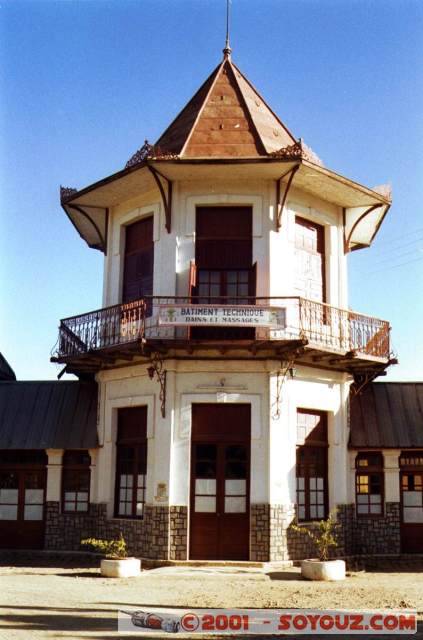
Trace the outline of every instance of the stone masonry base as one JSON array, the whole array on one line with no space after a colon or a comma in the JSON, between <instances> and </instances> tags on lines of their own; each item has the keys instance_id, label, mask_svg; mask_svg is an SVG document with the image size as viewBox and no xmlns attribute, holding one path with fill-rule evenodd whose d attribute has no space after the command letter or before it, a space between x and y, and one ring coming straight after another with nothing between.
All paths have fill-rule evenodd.
<instances>
[{"instance_id":1,"label":"stone masonry base","mask_svg":"<svg viewBox=\"0 0 423 640\"><path fill-rule=\"evenodd\" d=\"M136 520L108 518L106 504L90 504L89 514L62 514L58 502L48 502L46 508L45 549L55 551L65 550L76 551L81 549L80 540L89 537L109 539L118 537L122 531L126 541L129 554L156 560L186 561L188 557L188 510L186 506L161 506L145 505L144 520ZM295 561L316 556L318 551L309 537L294 531L289 526L295 515L295 505L267 504L251 504L250 519L250 561L259 562ZM332 557L378 554L400 554L400 508L398 503L386 503L384 516L375 518L357 517L354 505L338 505L338 547L330 552ZM306 528L317 529L318 523L305 523Z\"/></svg>"},{"instance_id":2,"label":"stone masonry base","mask_svg":"<svg viewBox=\"0 0 423 640\"><path fill-rule=\"evenodd\" d=\"M64 514L60 512L60 506L58 502L46 502L45 550L81 550L80 541L85 538L92 537L106 539L118 538L121 532L127 543L128 554L131 555L157 559L168 559L168 525L169 515L167 507L146 505L144 519L140 520L120 519L108 519L107 514L107 508L105 504L90 504L88 514Z\"/></svg>"}]
</instances>

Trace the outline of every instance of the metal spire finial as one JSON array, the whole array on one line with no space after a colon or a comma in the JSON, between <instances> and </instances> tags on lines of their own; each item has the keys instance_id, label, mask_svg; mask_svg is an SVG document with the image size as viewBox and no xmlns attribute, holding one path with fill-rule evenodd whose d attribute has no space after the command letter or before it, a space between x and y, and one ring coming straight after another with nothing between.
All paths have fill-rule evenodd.
<instances>
[{"instance_id":1,"label":"metal spire finial","mask_svg":"<svg viewBox=\"0 0 423 640\"><path fill-rule=\"evenodd\" d=\"M230 26L230 8L231 0L227 0L226 24L226 37L225 48L223 49L224 59L230 59L232 51L231 47L230 46L229 34Z\"/></svg>"}]
</instances>

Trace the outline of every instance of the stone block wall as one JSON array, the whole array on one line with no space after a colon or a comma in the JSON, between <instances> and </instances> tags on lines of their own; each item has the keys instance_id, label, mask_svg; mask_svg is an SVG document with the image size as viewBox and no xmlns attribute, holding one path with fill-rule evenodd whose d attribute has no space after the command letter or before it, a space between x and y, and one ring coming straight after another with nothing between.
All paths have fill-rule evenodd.
<instances>
[{"instance_id":1,"label":"stone block wall","mask_svg":"<svg viewBox=\"0 0 423 640\"><path fill-rule=\"evenodd\" d=\"M299 560L316 557L318 552L315 544L308 536L288 528L295 515L295 504L283 505L255 504L251 506L250 534L251 546L251 560L262 562L270 561L274 562L286 560ZM339 527L337 531L338 547L330 549L330 557L336 558L351 555L400 553L401 548L400 531L400 512L398 503L386 503L385 508L385 514L380 518L357 518L355 509L355 505L338 505L338 517ZM311 530L317 530L319 525L316 521L302 525Z\"/></svg>"},{"instance_id":2,"label":"stone block wall","mask_svg":"<svg viewBox=\"0 0 423 640\"><path fill-rule=\"evenodd\" d=\"M318 557L318 549L312 539L308 535L296 531L290 527L287 532L289 560L301 560L307 558L314 558ZM337 521L339 526L336 528L337 547L329 549L329 557L333 558L345 556L346 551L346 534L348 521L348 514L343 504L338 507ZM312 532L318 533L319 527L318 522L311 522L307 523L299 523L300 526L304 527Z\"/></svg>"},{"instance_id":3,"label":"stone block wall","mask_svg":"<svg viewBox=\"0 0 423 640\"><path fill-rule=\"evenodd\" d=\"M288 542L287 530L295 514L295 507L291 504L286 505L270 505L270 511L269 554L269 561L279 561L290 560Z\"/></svg>"},{"instance_id":4,"label":"stone block wall","mask_svg":"<svg viewBox=\"0 0 423 640\"><path fill-rule=\"evenodd\" d=\"M384 515L381 517L357 517L355 507L355 505L348 505L346 508L347 515L346 524L348 543L347 554L351 555L374 554L399 554L401 550L400 519L400 503L388 502L385 505Z\"/></svg>"},{"instance_id":5,"label":"stone block wall","mask_svg":"<svg viewBox=\"0 0 423 640\"><path fill-rule=\"evenodd\" d=\"M267 562L269 559L269 542L270 520L270 505L266 504L251 504L250 511L250 561Z\"/></svg>"},{"instance_id":6,"label":"stone block wall","mask_svg":"<svg viewBox=\"0 0 423 640\"><path fill-rule=\"evenodd\" d=\"M47 502L46 510L45 548L51 550L80 551L80 540L89 537L110 539L118 537L121 531L126 540L129 554L159 560L188 560L188 510L186 506L160 506L146 505L144 520L108 519L106 504L91 504L87 514L62 514L59 502ZM264 504L251 504L250 521L250 560L256 562L299 560L317 555L316 547L309 537L294 531L289 526L295 514L295 505L272 505ZM368 554L399 554L401 550L400 529L400 503L386 503L384 515L379 518L357 517L354 505L339 505L338 510L338 547L331 550L331 557ZM317 529L317 523L307 523L306 527Z\"/></svg>"},{"instance_id":7,"label":"stone block wall","mask_svg":"<svg viewBox=\"0 0 423 640\"><path fill-rule=\"evenodd\" d=\"M144 527L143 556L148 558L157 559L168 559L169 532L169 506L158 506L146 505L143 520Z\"/></svg>"},{"instance_id":8,"label":"stone block wall","mask_svg":"<svg viewBox=\"0 0 423 640\"><path fill-rule=\"evenodd\" d=\"M46 502L45 548L51 550L80 550L80 540L85 538L92 537L107 539L118 538L121 531L126 541L129 555L140 556L158 559L168 559L168 547L169 511L167 506L156 506L146 505L144 518L140 520L122 519L108 519L106 504L90 504L88 513L80 514L67 514L61 513L59 502Z\"/></svg>"},{"instance_id":9,"label":"stone block wall","mask_svg":"<svg viewBox=\"0 0 423 640\"><path fill-rule=\"evenodd\" d=\"M88 513L64 514L60 512L60 502L47 502L45 507L46 511L45 532L45 548L49 550L80 550L80 540L89 537L99 537L99 528L102 522L105 518L105 505L99 504L90 504Z\"/></svg>"},{"instance_id":10,"label":"stone block wall","mask_svg":"<svg viewBox=\"0 0 423 640\"><path fill-rule=\"evenodd\" d=\"M188 510L186 506L169 506L169 560L186 560L188 555L188 551L187 547L188 543Z\"/></svg>"}]
</instances>

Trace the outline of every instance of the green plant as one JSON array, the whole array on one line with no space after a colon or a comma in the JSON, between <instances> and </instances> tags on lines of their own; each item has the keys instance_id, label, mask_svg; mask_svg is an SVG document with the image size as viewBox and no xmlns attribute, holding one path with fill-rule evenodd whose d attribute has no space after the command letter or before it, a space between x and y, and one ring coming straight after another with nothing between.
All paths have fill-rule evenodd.
<instances>
[{"instance_id":1,"label":"green plant","mask_svg":"<svg viewBox=\"0 0 423 640\"><path fill-rule=\"evenodd\" d=\"M81 540L80 544L84 546L88 546L97 552L105 554L107 558L122 559L127 557L126 543L121 531L119 539L111 540L106 540L93 538L89 538Z\"/></svg>"},{"instance_id":2,"label":"green plant","mask_svg":"<svg viewBox=\"0 0 423 640\"><path fill-rule=\"evenodd\" d=\"M330 513L326 520L320 520L318 523L318 530L314 531L304 526L299 526L295 521L291 523L290 528L297 532L308 536L317 547L320 561L324 561L328 560L329 550L332 547L336 548L338 546L337 535L336 537L337 531L340 525L336 520L337 508L334 508Z\"/></svg>"}]
</instances>

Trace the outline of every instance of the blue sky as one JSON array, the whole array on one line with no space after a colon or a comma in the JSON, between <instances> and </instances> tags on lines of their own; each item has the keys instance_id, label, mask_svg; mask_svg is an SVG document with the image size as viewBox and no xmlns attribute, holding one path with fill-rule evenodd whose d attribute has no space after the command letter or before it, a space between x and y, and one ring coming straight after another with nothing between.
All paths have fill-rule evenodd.
<instances>
[{"instance_id":1,"label":"blue sky","mask_svg":"<svg viewBox=\"0 0 423 640\"><path fill-rule=\"evenodd\" d=\"M48 361L56 339L59 318L101 307L102 255L84 245L59 206L59 185L83 187L120 169L146 138L153 142L219 61L224 42L225 0L100 0L12 1L0 2L0 348L21 379L55 378L59 368ZM394 203L372 248L354 253L349 259L350 307L391 321L393 344L400 361L386 379L423 380L423 215L422 210L423 192L423 2L416 0L233 0L231 39L234 60L297 137L303 137L329 167L370 187L387 182L392 183Z\"/></svg>"}]
</instances>

